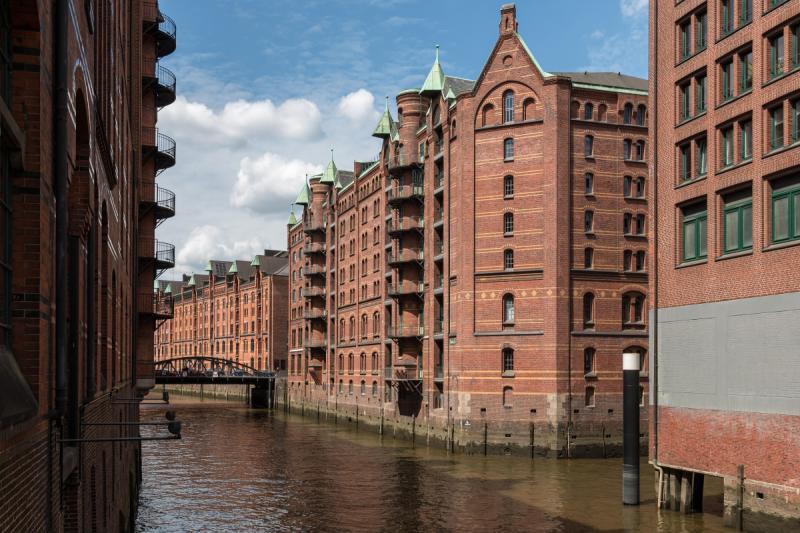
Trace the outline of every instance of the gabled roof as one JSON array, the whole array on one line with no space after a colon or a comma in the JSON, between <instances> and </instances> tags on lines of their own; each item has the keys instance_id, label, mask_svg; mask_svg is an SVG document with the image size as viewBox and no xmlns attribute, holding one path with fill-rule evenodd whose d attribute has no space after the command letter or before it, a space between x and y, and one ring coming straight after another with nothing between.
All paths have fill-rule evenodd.
<instances>
[{"instance_id":1,"label":"gabled roof","mask_svg":"<svg viewBox=\"0 0 800 533\"><path fill-rule=\"evenodd\" d=\"M246 281L252 278L253 273L253 269L249 261L243 260L236 260L232 262L227 274L233 274L237 275L240 280Z\"/></svg>"},{"instance_id":2,"label":"gabled roof","mask_svg":"<svg viewBox=\"0 0 800 533\"><path fill-rule=\"evenodd\" d=\"M445 79L443 87L443 92L446 98L452 98L448 93L452 92L453 98L457 97L462 94L472 91L476 81L467 79L450 76L445 76Z\"/></svg>"},{"instance_id":3,"label":"gabled roof","mask_svg":"<svg viewBox=\"0 0 800 533\"><path fill-rule=\"evenodd\" d=\"M209 260L206 266L206 272L210 272L215 278L224 278L227 274L232 262L228 261Z\"/></svg>"},{"instance_id":4,"label":"gabled roof","mask_svg":"<svg viewBox=\"0 0 800 533\"><path fill-rule=\"evenodd\" d=\"M341 170L337 172L336 182L337 180L337 186L336 184L338 190L342 189L346 187L352 183L354 179L354 174L350 171L341 171Z\"/></svg>"},{"instance_id":5,"label":"gabled roof","mask_svg":"<svg viewBox=\"0 0 800 533\"><path fill-rule=\"evenodd\" d=\"M257 255L251 264L251 266L259 269L263 275L271 275L288 265L288 255L275 256L265 255Z\"/></svg>"},{"instance_id":6,"label":"gabled roof","mask_svg":"<svg viewBox=\"0 0 800 533\"><path fill-rule=\"evenodd\" d=\"M444 85L445 77L444 73L439 61L439 45L436 45L436 53L435 60L427 77L420 90L420 94L431 93L437 93L442 91Z\"/></svg>"},{"instance_id":7,"label":"gabled roof","mask_svg":"<svg viewBox=\"0 0 800 533\"><path fill-rule=\"evenodd\" d=\"M633 91L647 93L648 89L648 80L615 72L557 72L556 75L568 77L573 80L573 85L580 88L594 88L610 90Z\"/></svg>"},{"instance_id":8,"label":"gabled roof","mask_svg":"<svg viewBox=\"0 0 800 533\"><path fill-rule=\"evenodd\" d=\"M181 280L156 280L154 284L154 288L168 294L177 293L181 293L184 282Z\"/></svg>"}]
</instances>

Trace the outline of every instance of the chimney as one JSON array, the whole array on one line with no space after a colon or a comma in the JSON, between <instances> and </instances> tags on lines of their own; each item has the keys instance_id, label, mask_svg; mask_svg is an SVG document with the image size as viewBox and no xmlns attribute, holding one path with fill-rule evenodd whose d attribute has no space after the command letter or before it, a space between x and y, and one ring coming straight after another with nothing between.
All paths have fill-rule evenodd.
<instances>
[{"instance_id":1,"label":"chimney","mask_svg":"<svg viewBox=\"0 0 800 533\"><path fill-rule=\"evenodd\" d=\"M500 35L512 33L517 31L516 10L515 4L510 3L502 5L500 13L501 14L500 23Z\"/></svg>"}]
</instances>

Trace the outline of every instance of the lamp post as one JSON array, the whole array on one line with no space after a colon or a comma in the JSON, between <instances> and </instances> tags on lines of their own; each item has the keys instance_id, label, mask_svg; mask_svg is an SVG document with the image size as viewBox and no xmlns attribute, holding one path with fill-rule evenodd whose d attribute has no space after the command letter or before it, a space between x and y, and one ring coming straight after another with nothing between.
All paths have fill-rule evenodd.
<instances>
[{"instance_id":1,"label":"lamp post","mask_svg":"<svg viewBox=\"0 0 800 533\"><path fill-rule=\"evenodd\" d=\"M639 419L639 389L640 355L635 353L623 353L623 503L627 505L639 505Z\"/></svg>"}]
</instances>

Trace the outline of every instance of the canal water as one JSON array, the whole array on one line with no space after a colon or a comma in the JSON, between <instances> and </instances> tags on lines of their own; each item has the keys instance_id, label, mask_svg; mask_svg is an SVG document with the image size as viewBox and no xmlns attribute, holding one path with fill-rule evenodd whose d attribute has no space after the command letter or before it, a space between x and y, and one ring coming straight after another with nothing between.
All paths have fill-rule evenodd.
<instances>
[{"instance_id":1,"label":"canal water","mask_svg":"<svg viewBox=\"0 0 800 533\"><path fill-rule=\"evenodd\" d=\"M143 443L143 479L137 523L137 532L376 531L443 531L608 532L631 531L656 532L723 532L721 484L706 483L705 513L685 516L672 512L655 510L653 469L642 461L642 506L626 507L621 504L621 459L587 460L524 459L513 457L449 455L439 448L411 447L409 442L363 430L316 422L316 419L249 409L240 403L172 397L171 407L183 423L182 441L150 441ZM163 420L165 407L151 405L142 407L142 420ZM164 431L150 427L143 430L152 433Z\"/></svg>"}]
</instances>

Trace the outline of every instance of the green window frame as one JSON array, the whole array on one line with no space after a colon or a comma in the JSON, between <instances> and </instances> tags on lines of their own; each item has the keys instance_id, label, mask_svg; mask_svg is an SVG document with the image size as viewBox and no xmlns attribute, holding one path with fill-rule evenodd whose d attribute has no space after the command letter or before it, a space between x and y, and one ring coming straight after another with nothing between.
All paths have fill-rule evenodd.
<instances>
[{"instance_id":1,"label":"green window frame","mask_svg":"<svg viewBox=\"0 0 800 533\"><path fill-rule=\"evenodd\" d=\"M701 177L706 175L708 166L707 155L707 139L704 137L698 138L695 142L696 152L696 166L697 176Z\"/></svg>"},{"instance_id":2,"label":"green window frame","mask_svg":"<svg viewBox=\"0 0 800 533\"><path fill-rule=\"evenodd\" d=\"M705 259L707 258L707 211L703 205L701 211L697 208L689 210L688 208L684 209L682 224L682 261L687 262Z\"/></svg>"},{"instance_id":3,"label":"green window frame","mask_svg":"<svg viewBox=\"0 0 800 533\"><path fill-rule=\"evenodd\" d=\"M721 130L721 149L720 153L721 159L721 167L724 168L732 165L734 162L733 131L733 127L729 126Z\"/></svg>"},{"instance_id":4,"label":"green window frame","mask_svg":"<svg viewBox=\"0 0 800 533\"><path fill-rule=\"evenodd\" d=\"M780 32L769 38L769 68L770 78L776 78L784 73L784 55L785 51L784 46L784 40L783 29Z\"/></svg>"},{"instance_id":5,"label":"green window frame","mask_svg":"<svg viewBox=\"0 0 800 533\"><path fill-rule=\"evenodd\" d=\"M688 58L692 55L691 50L691 26L688 20L680 24L680 28L681 58L683 60Z\"/></svg>"},{"instance_id":6,"label":"green window frame","mask_svg":"<svg viewBox=\"0 0 800 533\"><path fill-rule=\"evenodd\" d=\"M725 254L738 252L752 249L752 196L738 201L727 202L724 204L723 215L723 251Z\"/></svg>"},{"instance_id":7,"label":"green window frame","mask_svg":"<svg viewBox=\"0 0 800 533\"><path fill-rule=\"evenodd\" d=\"M722 0L721 5L721 23L722 21L721 31L723 35L727 35L733 31L734 27L733 23L734 19L733 4L733 0Z\"/></svg>"},{"instance_id":8,"label":"green window frame","mask_svg":"<svg viewBox=\"0 0 800 533\"><path fill-rule=\"evenodd\" d=\"M748 50L739 54L739 89L741 93L752 89L752 50Z\"/></svg>"},{"instance_id":9,"label":"green window frame","mask_svg":"<svg viewBox=\"0 0 800 533\"><path fill-rule=\"evenodd\" d=\"M706 111L707 82L707 78L705 74L698 76L695 80L695 113L698 114Z\"/></svg>"},{"instance_id":10,"label":"green window frame","mask_svg":"<svg viewBox=\"0 0 800 533\"><path fill-rule=\"evenodd\" d=\"M769 143L771 151L784 147L784 127L783 106L782 104L769 109Z\"/></svg>"},{"instance_id":11,"label":"green window frame","mask_svg":"<svg viewBox=\"0 0 800 533\"><path fill-rule=\"evenodd\" d=\"M695 23L695 50L698 52L705 49L707 45L707 12L704 11L696 16Z\"/></svg>"},{"instance_id":12,"label":"green window frame","mask_svg":"<svg viewBox=\"0 0 800 533\"><path fill-rule=\"evenodd\" d=\"M689 181L692 179L691 154L691 143L686 143L680 146L680 178L682 182Z\"/></svg>"},{"instance_id":13,"label":"green window frame","mask_svg":"<svg viewBox=\"0 0 800 533\"><path fill-rule=\"evenodd\" d=\"M752 0L740 0L739 9L739 27L743 26L751 22L752 18Z\"/></svg>"},{"instance_id":14,"label":"green window frame","mask_svg":"<svg viewBox=\"0 0 800 533\"><path fill-rule=\"evenodd\" d=\"M740 121L739 125L740 129L740 134L739 138L740 144L740 159L744 161L752 159L752 120L748 119L746 120Z\"/></svg>"},{"instance_id":15,"label":"green window frame","mask_svg":"<svg viewBox=\"0 0 800 533\"><path fill-rule=\"evenodd\" d=\"M800 239L800 183L797 182L781 188L773 189L771 205L772 209L771 223L772 225L772 243L781 243Z\"/></svg>"},{"instance_id":16,"label":"green window frame","mask_svg":"<svg viewBox=\"0 0 800 533\"><path fill-rule=\"evenodd\" d=\"M691 118L691 83L686 83L680 86L680 94L681 116L681 121Z\"/></svg>"},{"instance_id":17,"label":"green window frame","mask_svg":"<svg viewBox=\"0 0 800 533\"><path fill-rule=\"evenodd\" d=\"M791 36L791 61L792 69L800 68L800 23L793 26L790 30Z\"/></svg>"},{"instance_id":18,"label":"green window frame","mask_svg":"<svg viewBox=\"0 0 800 533\"><path fill-rule=\"evenodd\" d=\"M800 142L800 97L790 104L791 124L791 142L794 143Z\"/></svg>"},{"instance_id":19,"label":"green window frame","mask_svg":"<svg viewBox=\"0 0 800 533\"><path fill-rule=\"evenodd\" d=\"M731 59L720 64L722 83L722 90L721 97L724 102L734 96L733 85L733 62Z\"/></svg>"}]
</instances>

